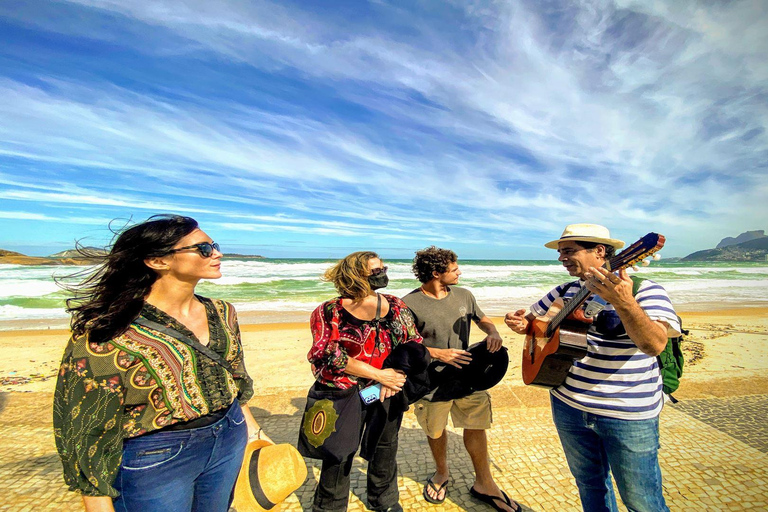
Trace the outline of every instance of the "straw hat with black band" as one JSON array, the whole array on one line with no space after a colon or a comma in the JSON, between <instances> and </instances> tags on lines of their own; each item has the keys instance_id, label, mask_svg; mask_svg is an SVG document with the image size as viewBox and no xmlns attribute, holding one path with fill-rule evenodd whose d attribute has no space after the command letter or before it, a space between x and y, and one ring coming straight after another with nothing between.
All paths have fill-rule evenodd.
<instances>
[{"instance_id":1,"label":"straw hat with black band","mask_svg":"<svg viewBox=\"0 0 768 512\"><path fill-rule=\"evenodd\" d=\"M558 249L558 244L564 241L589 242L611 246L617 249L624 247L625 242L621 240L611 238L609 230L605 226L594 224L569 224L565 229L559 239L551 241L545 244L545 247L552 249Z\"/></svg>"},{"instance_id":2,"label":"straw hat with black band","mask_svg":"<svg viewBox=\"0 0 768 512\"><path fill-rule=\"evenodd\" d=\"M307 476L307 469L304 460L295 447L287 443L275 444L265 440L257 439L249 442L246 448L243 463L235 487L232 506L239 512L246 512L279 511L283 501L303 484Z\"/></svg>"}]
</instances>

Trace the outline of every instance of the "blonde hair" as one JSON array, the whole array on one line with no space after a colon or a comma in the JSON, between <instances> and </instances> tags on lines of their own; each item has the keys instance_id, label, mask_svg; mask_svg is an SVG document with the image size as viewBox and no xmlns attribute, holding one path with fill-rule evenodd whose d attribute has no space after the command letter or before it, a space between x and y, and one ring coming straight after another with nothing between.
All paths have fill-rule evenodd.
<instances>
[{"instance_id":1,"label":"blonde hair","mask_svg":"<svg viewBox=\"0 0 768 512\"><path fill-rule=\"evenodd\" d=\"M337 291L341 297L353 299L355 303L373 293L368 281L368 262L371 259L380 257L374 252L368 251L359 251L348 255L324 273L323 280L329 282L333 283Z\"/></svg>"}]
</instances>

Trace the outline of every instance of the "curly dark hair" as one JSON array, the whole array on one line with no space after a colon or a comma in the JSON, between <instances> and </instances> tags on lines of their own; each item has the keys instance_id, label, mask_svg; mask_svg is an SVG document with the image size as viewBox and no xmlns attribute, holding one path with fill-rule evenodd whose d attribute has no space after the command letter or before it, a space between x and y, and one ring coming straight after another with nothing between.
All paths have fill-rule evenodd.
<instances>
[{"instance_id":1,"label":"curly dark hair","mask_svg":"<svg viewBox=\"0 0 768 512\"><path fill-rule=\"evenodd\" d=\"M433 272L442 273L446 272L450 264L457 262L458 259L456 254L453 250L438 248L434 245L417 252L412 266L412 270L414 274L421 283L426 283L433 279Z\"/></svg>"},{"instance_id":2,"label":"curly dark hair","mask_svg":"<svg viewBox=\"0 0 768 512\"><path fill-rule=\"evenodd\" d=\"M166 255L184 237L199 227L193 218L174 215L156 215L143 222L116 233L116 238L107 254L99 256L78 245L78 252L89 258L97 258L101 261L95 268L76 273L57 280L57 284L74 295L67 300L67 312L72 314L72 330L75 337L87 334L89 341L106 342L125 331L133 320L139 315L152 285L158 278L158 274L144 263L144 259ZM67 279L78 279L79 283L72 285L62 284Z\"/></svg>"}]
</instances>

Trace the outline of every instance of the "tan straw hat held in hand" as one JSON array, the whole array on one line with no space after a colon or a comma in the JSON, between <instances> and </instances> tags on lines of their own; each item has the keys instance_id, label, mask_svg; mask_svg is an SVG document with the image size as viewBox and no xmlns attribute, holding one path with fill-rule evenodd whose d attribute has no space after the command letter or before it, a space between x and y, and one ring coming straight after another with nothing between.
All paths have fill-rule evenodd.
<instances>
[{"instance_id":1,"label":"tan straw hat held in hand","mask_svg":"<svg viewBox=\"0 0 768 512\"><path fill-rule=\"evenodd\" d=\"M558 249L558 244L562 241L591 242L600 244L609 245L617 249L624 247L625 242L620 240L611 238L609 231L606 227L595 224L571 224L566 227L559 239L551 241L545 244L545 247L552 249Z\"/></svg>"},{"instance_id":2,"label":"tan straw hat held in hand","mask_svg":"<svg viewBox=\"0 0 768 512\"><path fill-rule=\"evenodd\" d=\"M279 511L281 502L302 485L307 476L307 469L304 460L295 447L285 443L276 445L264 440L257 439L248 443L238 479L235 486L233 506L237 512Z\"/></svg>"}]
</instances>

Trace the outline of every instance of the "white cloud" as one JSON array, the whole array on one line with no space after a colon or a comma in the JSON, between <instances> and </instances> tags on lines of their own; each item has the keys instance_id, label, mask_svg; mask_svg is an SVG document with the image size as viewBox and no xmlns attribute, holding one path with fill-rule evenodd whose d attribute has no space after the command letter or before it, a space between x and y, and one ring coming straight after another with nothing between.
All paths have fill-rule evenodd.
<instances>
[{"instance_id":1,"label":"white cloud","mask_svg":"<svg viewBox=\"0 0 768 512\"><path fill-rule=\"evenodd\" d=\"M0 218L6 219L19 220L53 220L53 218L46 215L27 212L11 211L0 211Z\"/></svg>"},{"instance_id":2,"label":"white cloud","mask_svg":"<svg viewBox=\"0 0 768 512\"><path fill-rule=\"evenodd\" d=\"M60 223L86 225L104 226L109 223L110 219L92 216L88 217L78 217L74 216L62 217L56 217L48 215L36 213L20 211L0 211L0 219L19 220L25 221L27 220Z\"/></svg>"},{"instance_id":3,"label":"white cloud","mask_svg":"<svg viewBox=\"0 0 768 512\"><path fill-rule=\"evenodd\" d=\"M405 227L387 230L387 236L453 235L451 227L480 240L483 227L499 235L513 231L556 231L571 218L611 221L625 231L660 226L682 240L692 231L710 236L752 218L767 218L765 172L768 119L767 10L765 2L689 3L633 0L564 2L454 2L456 24L376 3L377 23L270 2L130 1L72 1L90 12L118 14L112 21L126 27L126 37L118 41L93 17L85 16L66 27L49 17L17 14L26 23L105 40L168 59L185 52L208 59L212 55L273 77L277 88L283 79L309 83L376 118L368 121L280 99L274 109L256 108L245 99L208 99L183 89L165 97L96 82L40 77L45 86L34 87L7 79L0 81L0 114L9 122L0 127L0 154L39 162L101 169L97 175L136 173L163 196L139 202L139 209L162 203L195 212L185 194L216 200L213 213L233 220L247 203L295 214L295 220L255 215L258 228L309 230L319 225L335 236L365 236L371 223L350 225L342 219L393 219ZM120 179L123 200L85 195L87 203L129 207L138 191ZM37 196L26 190L5 192L0 198L68 202L50 191Z\"/></svg>"}]
</instances>

